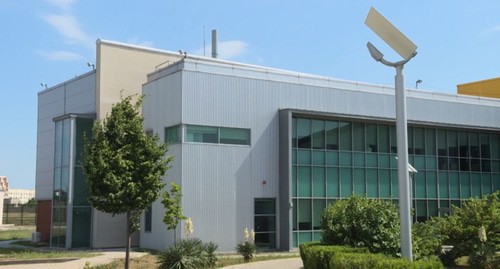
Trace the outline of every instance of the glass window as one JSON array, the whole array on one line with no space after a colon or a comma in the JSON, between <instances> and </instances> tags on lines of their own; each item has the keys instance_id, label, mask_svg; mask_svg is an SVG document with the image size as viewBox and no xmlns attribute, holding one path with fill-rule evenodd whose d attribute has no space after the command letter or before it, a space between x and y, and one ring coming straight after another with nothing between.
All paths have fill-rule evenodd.
<instances>
[{"instance_id":1,"label":"glass window","mask_svg":"<svg viewBox=\"0 0 500 269\"><path fill-rule=\"evenodd\" d=\"M311 164L311 150L305 150L299 149L298 152L298 164Z\"/></svg>"},{"instance_id":2,"label":"glass window","mask_svg":"<svg viewBox=\"0 0 500 269\"><path fill-rule=\"evenodd\" d=\"M479 134L475 132L471 132L469 135L470 143L470 156L474 158L478 158L480 157L479 138Z\"/></svg>"},{"instance_id":3,"label":"glass window","mask_svg":"<svg viewBox=\"0 0 500 269\"><path fill-rule=\"evenodd\" d=\"M365 146L364 137L364 124L362 123L353 123L353 141L354 151L364 151Z\"/></svg>"},{"instance_id":4,"label":"glass window","mask_svg":"<svg viewBox=\"0 0 500 269\"><path fill-rule=\"evenodd\" d=\"M366 146L365 150L369 152L378 152L377 137L377 126L374 124L366 124Z\"/></svg>"},{"instance_id":5,"label":"glass window","mask_svg":"<svg viewBox=\"0 0 500 269\"><path fill-rule=\"evenodd\" d=\"M181 129L180 125L176 125L178 126L174 126L165 128L165 141L167 144L180 143L181 141L181 136L180 131L181 133Z\"/></svg>"},{"instance_id":6,"label":"glass window","mask_svg":"<svg viewBox=\"0 0 500 269\"><path fill-rule=\"evenodd\" d=\"M292 148L296 148L297 146L297 120L296 118L292 118Z\"/></svg>"},{"instance_id":7,"label":"glass window","mask_svg":"<svg viewBox=\"0 0 500 269\"><path fill-rule=\"evenodd\" d=\"M298 191L299 197L311 197L311 168L309 167L299 167L298 180Z\"/></svg>"},{"instance_id":8,"label":"glass window","mask_svg":"<svg viewBox=\"0 0 500 269\"><path fill-rule=\"evenodd\" d=\"M323 120L314 120L312 121L313 143L313 148L316 149L324 149L325 147L325 124Z\"/></svg>"},{"instance_id":9,"label":"glass window","mask_svg":"<svg viewBox=\"0 0 500 269\"><path fill-rule=\"evenodd\" d=\"M297 120L297 137L298 141L297 141L299 149L300 148L311 148L311 120L309 119L304 119L300 118L298 119Z\"/></svg>"},{"instance_id":10,"label":"glass window","mask_svg":"<svg viewBox=\"0 0 500 269\"><path fill-rule=\"evenodd\" d=\"M258 248L263 248L272 249L276 248L276 213L275 198L262 198L260 199L254 199L254 217L255 239L255 243Z\"/></svg>"},{"instance_id":11,"label":"glass window","mask_svg":"<svg viewBox=\"0 0 500 269\"><path fill-rule=\"evenodd\" d=\"M447 143L447 134L445 130L439 130L437 131L438 145L438 155L441 156L448 156Z\"/></svg>"},{"instance_id":12,"label":"glass window","mask_svg":"<svg viewBox=\"0 0 500 269\"><path fill-rule=\"evenodd\" d=\"M408 154L414 154L414 147L413 130L415 128L411 127L408 127L407 132L408 130L408 135L407 133L408 139Z\"/></svg>"},{"instance_id":13,"label":"glass window","mask_svg":"<svg viewBox=\"0 0 500 269\"><path fill-rule=\"evenodd\" d=\"M480 136L480 144L481 158L490 158L489 138L489 134L485 133L481 133Z\"/></svg>"},{"instance_id":14,"label":"glass window","mask_svg":"<svg viewBox=\"0 0 500 269\"><path fill-rule=\"evenodd\" d=\"M234 128L227 128L221 127L220 130L220 143L223 144L245 145L250 145L250 130L248 129Z\"/></svg>"},{"instance_id":15,"label":"glass window","mask_svg":"<svg viewBox=\"0 0 500 269\"><path fill-rule=\"evenodd\" d=\"M481 174L479 173L471 173L470 181L471 191L471 197L481 197Z\"/></svg>"},{"instance_id":16,"label":"glass window","mask_svg":"<svg viewBox=\"0 0 500 269\"><path fill-rule=\"evenodd\" d=\"M435 130L433 129L425 129L425 145L426 143L425 151L427 155L436 155L436 143Z\"/></svg>"},{"instance_id":17,"label":"glass window","mask_svg":"<svg viewBox=\"0 0 500 269\"><path fill-rule=\"evenodd\" d=\"M461 173L460 176L460 184L461 198L465 198L463 199L469 198L471 197L470 182L470 174L468 173Z\"/></svg>"},{"instance_id":18,"label":"glass window","mask_svg":"<svg viewBox=\"0 0 500 269\"><path fill-rule=\"evenodd\" d=\"M299 203L298 210L298 229L301 230L312 230L311 201L310 199L299 199L298 202Z\"/></svg>"},{"instance_id":19,"label":"glass window","mask_svg":"<svg viewBox=\"0 0 500 269\"><path fill-rule=\"evenodd\" d=\"M317 199L313 200L313 229L316 230L321 230L321 215L324 210L326 206L326 200L322 199Z\"/></svg>"},{"instance_id":20,"label":"glass window","mask_svg":"<svg viewBox=\"0 0 500 269\"><path fill-rule=\"evenodd\" d=\"M377 170L375 169L367 169L366 171L367 191L367 196L373 198L378 198L378 179Z\"/></svg>"},{"instance_id":21,"label":"glass window","mask_svg":"<svg viewBox=\"0 0 500 269\"><path fill-rule=\"evenodd\" d=\"M312 150L313 160L313 165L325 165L325 151L321 151L315 150L313 152Z\"/></svg>"},{"instance_id":22,"label":"glass window","mask_svg":"<svg viewBox=\"0 0 500 269\"><path fill-rule=\"evenodd\" d=\"M391 125L390 128L390 141L391 153L397 153L397 142L396 127L395 125Z\"/></svg>"},{"instance_id":23,"label":"glass window","mask_svg":"<svg viewBox=\"0 0 500 269\"><path fill-rule=\"evenodd\" d=\"M440 198L449 198L449 192L448 177L448 173L444 172L440 172L438 173L439 179L439 194Z\"/></svg>"},{"instance_id":24,"label":"glass window","mask_svg":"<svg viewBox=\"0 0 500 269\"><path fill-rule=\"evenodd\" d=\"M426 173L427 181L427 197L430 198L437 198L437 176L435 172L428 172Z\"/></svg>"},{"instance_id":25,"label":"glass window","mask_svg":"<svg viewBox=\"0 0 500 269\"><path fill-rule=\"evenodd\" d=\"M426 198L426 180L425 173L415 173L417 174L413 174L413 183L415 196L413 197L418 198Z\"/></svg>"},{"instance_id":26,"label":"glass window","mask_svg":"<svg viewBox=\"0 0 500 269\"><path fill-rule=\"evenodd\" d=\"M448 150L449 156L454 156L452 157L458 156L458 150L457 146L458 142L457 133L458 132L449 130L448 133Z\"/></svg>"},{"instance_id":27,"label":"glass window","mask_svg":"<svg viewBox=\"0 0 500 269\"><path fill-rule=\"evenodd\" d=\"M350 168L342 168L341 171L341 196L344 197L350 197L352 194L352 172Z\"/></svg>"},{"instance_id":28,"label":"glass window","mask_svg":"<svg viewBox=\"0 0 500 269\"><path fill-rule=\"evenodd\" d=\"M379 171L379 182L380 198L390 198L391 194L391 185L390 170L386 169L382 169L380 170Z\"/></svg>"},{"instance_id":29,"label":"glass window","mask_svg":"<svg viewBox=\"0 0 500 269\"><path fill-rule=\"evenodd\" d=\"M338 168L327 168L327 196L330 197L339 197L339 173Z\"/></svg>"},{"instance_id":30,"label":"glass window","mask_svg":"<svg viewBox=\"0 0 500 269\"><path fill-rule=\"evenodd\" d=\"M352 140L351 129L351 123L349 122L341 122L339 123L340 137L340 150L351 150L352 148L352 143L351 138Z\"/></svg>"},{"instance_id":31,"label":"glass window","mask_svg":"<svg viewBox=\"0 0 500 269\"><path fill-rule=\"evenodd\" d=\"M354 193L358 195L364 196L366 192L365 175L365 170L363 169L354 169L354 175L353 179L354 183Z\"/></svg>"},{"instance_id":32,"label":"glass window","mask_svg":"<svg viewBox=\"0 0 500 269\"><path fill-rule=\"evenodd\" d=\"M326 148L330 150L337 150L339 149L338 140L338 122L336 121L326 121Z\"/></svg>"},{"instance_id":33,"label":"glass window","mask_svg":"<svg viewBox=\"0 0 500 269\"><path fill-rule=\"evenodd\" d=\"M420 155L425 155L425 133L423 128L416 128L418 127L414 128L414 153Z\"/></svg>"},{"instance_id":34,"label":"glass window","mask_svg":"<svg viewBox=\"0 0 500 269\"><path fill-rule=\"evenodd\" d=\"M490 137L490 147L491 157L495 159L500 159L500 135L496 134L491 134Z\"/></svg>"},{"instance_id":35,"label":"glass window","mask_svg":"<svg viewBox=\"0 0 500 269\"><path fill-rule=\"evenodd\" d=\"M378 138L379 144L378 142L379 148L378 146L379 152L389 153L390 152L389 145L390 141L389 132L389 126L385 125L378 125Z\"/></svg>"},{"instance_id":36,"label":"glass window","mask_svg":"<svg viewBox=\"0 0 500 269\"><path fill-rule=\"evenodd\" d=\"M450 172L449 175L450 196L450 198L457 199L461 198L460 197L459 175L459 174L455 172Z\"/></svg>"},{"instance_id":37,"label":"glass window","mask_svg":"<svg viewBox=\"0 0 500 269\"><path fill-rule=\"evenodd\" d=\"M186 141L189 142L214 143L218 143L218 128L216 127L205 126L187 125L186 128Z\"/></svg>"},{"instance_id":38,"label":"glass window","mask_svg":"<svg viewBox=\"0 0 500 269\"><path fill-rule=\"evenodd\" d=\"M325 168L321 167L314 167L313 170L313 196L316 197L325 197L326 193L325 182L326 181L325 176Z\"/></svg>"}]
</instances>

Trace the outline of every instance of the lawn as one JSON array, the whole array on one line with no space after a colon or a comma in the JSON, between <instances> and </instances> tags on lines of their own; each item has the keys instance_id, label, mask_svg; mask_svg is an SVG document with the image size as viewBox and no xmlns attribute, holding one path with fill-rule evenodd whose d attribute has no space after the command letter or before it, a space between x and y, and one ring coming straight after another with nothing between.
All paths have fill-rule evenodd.
<instances>
[{"instance_id":1,"label":"lawn","mask_svg":"<svg viewBox=\"0 0 500 269\"><path fill-rule=\"evenodd\" d=\"M0 233L0 241L21 239L30 238L31 238L33 232L35 232L35 227L33 226L15 226L17 227L10 228L7 230L1 230Z\"/></svg>"},{"instance_id":2,"label":"lawn","mask_svg":"<svg viewBox=\"0 0 500 269\"><path fill-rule=\"evenodd\" d=\"M0 248L0 261L11 260L19 260L42 259L46 259L69 258L86 258L95 256L100 255L89 251L42 251L30 249L12 248Z\"/></svg>"}]
</instances>

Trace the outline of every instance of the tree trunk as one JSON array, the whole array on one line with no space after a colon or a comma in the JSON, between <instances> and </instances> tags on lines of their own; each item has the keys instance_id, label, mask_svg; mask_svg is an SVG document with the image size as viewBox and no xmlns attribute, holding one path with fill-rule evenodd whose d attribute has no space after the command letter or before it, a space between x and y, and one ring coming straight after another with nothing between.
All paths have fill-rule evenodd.
<instances>
[{"instance_id":1,"label":"tree trunk","mask_svg":"<svg viewBox=\"0 0 500 269\"><path fill-rule=\"evenodd\" d=\"M130 247L131 245L131 235L130 230L131 226L131 219L130 221L131 216L131 212L129 210L127 213L127 223L126 227L127 231L127 244L126 248L125 265L125 269L129 269Z\"/></svg>"}]
</instances>

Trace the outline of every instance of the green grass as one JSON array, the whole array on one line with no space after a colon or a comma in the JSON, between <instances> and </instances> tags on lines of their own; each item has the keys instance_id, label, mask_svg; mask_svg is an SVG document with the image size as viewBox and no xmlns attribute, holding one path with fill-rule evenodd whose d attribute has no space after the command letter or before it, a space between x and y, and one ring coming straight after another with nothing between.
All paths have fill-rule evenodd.
<instances>
[{"instance_id":1,"label":"green grass","mask_svg":"<svg viewBox=\"0 0 500 269\"><path fill-rule=\"evenodd\" d=\"M218 256L217 268L220 268L232 265L240 264L245 263L244 259L240 256ZM272 255L274 254L266 255L260 255L254 256L254 258L249 262L254 262L270 260L283 259L299 257L299 253L290 253L292 254Z\"/></svg>"},{"instance_id":2,"label":"green grass","mask_svg":"<svg viewBox=\"0 0 500 269\"><path fill-rule=\"evenodd\" d=\"M34 243L30 241L14 241L16 242L12 242L11 245L17 245L22 246L36 248L47 247L50 245L46 242L44 242Z\"/></svg>"},{"instance_id":3,"label":"green grass","mask_svg":"<svg viewBox=\"0 0 500 269\"><path fill-rule=\"evenodd\" d=\"M42 251L30 249L10 248L0 248L0 260L18 260L41 259L45 259L68 258L84 258L93 257L101 254L97 253L88 251Z\"/></svg>"},{"instance_id":4,"label":"green grass","mask_svg":"<svg viewBox=\"0 0 500 269\"><path fill-rule=\"evenodd\" d=\"M1 231L0 232L0 241L21 239L30 238L31 238L32 234L35 230L35 228L33 227L27 227L29 228L24 227L20 227L20 228Z\"/></svg>"}]
</instances>

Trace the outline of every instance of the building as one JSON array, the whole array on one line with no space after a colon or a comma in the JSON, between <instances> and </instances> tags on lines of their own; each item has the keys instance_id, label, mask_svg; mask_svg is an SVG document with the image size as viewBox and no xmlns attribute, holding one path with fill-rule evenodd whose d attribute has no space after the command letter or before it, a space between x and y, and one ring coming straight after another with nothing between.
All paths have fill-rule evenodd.
<instances>
[{"instance_id":1,"label":"building","mask_svg":"<svg viewBox=\"0 0 500 269\"><path fill-rule=\"evenodd\" d=\"M7 191L9 190L9 186L8 179L6 176L0 176L0 191L8 192Z\"/></svg>"},{"instance_id":2,"label":"building","mask_svg":"<svg viewBox=\"0 0 500 269\"><path fill-rule=\"evenodd\" d=\"M396 152L394 88L341 80L208 58L177 54L104 41L97 41L97 69L39 93L39 112L37 166L37 200L43 200L54 213L48 225L52 246L75 247L82 243L93 247L123 244L118 234L123 234L120 223L85 204L86 191L84 177L78 164L82 133L89 130L93 118L103 118L110 104L117 101L121 89L141 91L145 96L143 111L145 129L158 134L169 146L169 155L176 155L164 182L174 181L182 186L184 214L192 218L194 225L194 236L219 243L219 251L234 251L246 227L256 229L256 243L263 248L287 250L297 247L299 243L320 239L319 217L322 210L328 203L356 194L383 199L398 200ZM490 193L500 188L500 100L408 90L409 162L418 170L413 179L413 203L417 220L448 213L451 204L460 205L463 199ZM173 243L173 231L167 231L162 221L165 210L158 200L142 218L138 244L144 248L164 249ZM150 61L139 69L119 62L130 58L129 53L137 59L151 56ZM137 80L132 82L121 81L128 72L136 72ZM185 237L183 230L177 229L177 238ZM66 146L63 137L69 137L73 140ZM113 61L108 54L122 55ZM105 86L103 81L115 81ZM37 230L44 229L39 222Z\"/></svg>"},{"instance_id":3,"label":"building","mask_svg":"<svg viewBox=\"0 0 500 269\"><path fill-rule=\"evenodd\" d=\"M457 85L457 90L458 94L472 95L477 96L483 97L500 98L500 77L490 79L467 83Z\"/></svg>"},{"instance_id":4,"label":"building","mask_svg":"<svg viewBox=\"0 0 500 269\"><path fill-rule=\"evenodd\" d=\"M13 205L25 204L31 199L35 197L35 190L29 189L9 189L7 193L5 199L7 200L8 198L7 204L15 204Z\"/></svg>"}]
</instances>

